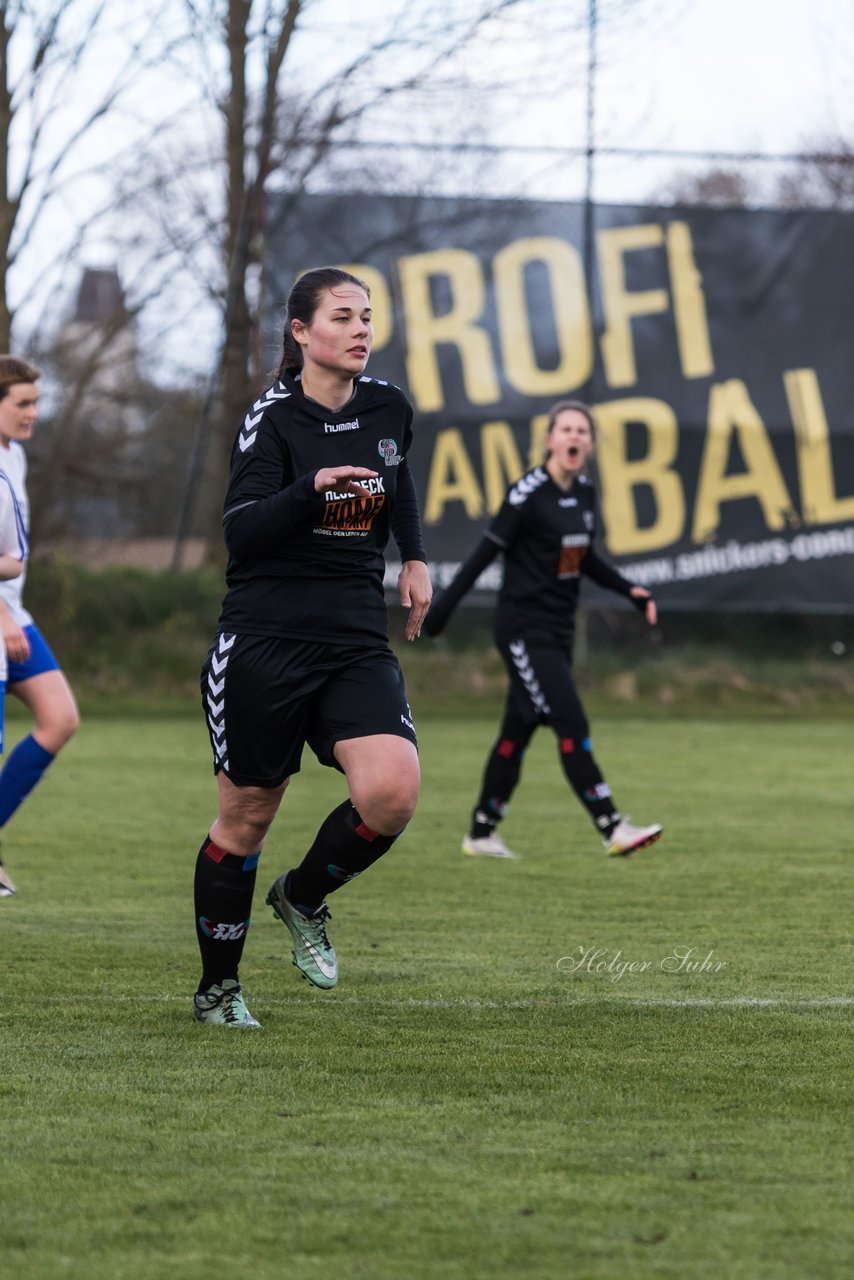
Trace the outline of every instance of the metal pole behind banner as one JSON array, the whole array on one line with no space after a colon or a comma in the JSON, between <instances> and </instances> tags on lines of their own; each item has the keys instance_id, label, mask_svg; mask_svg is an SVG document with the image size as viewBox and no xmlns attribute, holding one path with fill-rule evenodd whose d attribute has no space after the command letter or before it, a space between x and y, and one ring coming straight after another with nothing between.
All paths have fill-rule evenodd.
<instances>
[{"instance_id":1,"label":"metal pole behind banner","mask_svg":"<svg viewBox=\"0 0 854 1280\"><path fill-rule=\"evenodd\" d=\"M596 79L597 65L597 0L589 0L588 17L588 50L586 128L586 166L583 210L582 255L586 294L591 323L594 315L593 305L594 295L593 281L594 259L594 190ZM582 397L586 402L592 399L592 371L581 391Z\"/></svg>"}]
</instances>

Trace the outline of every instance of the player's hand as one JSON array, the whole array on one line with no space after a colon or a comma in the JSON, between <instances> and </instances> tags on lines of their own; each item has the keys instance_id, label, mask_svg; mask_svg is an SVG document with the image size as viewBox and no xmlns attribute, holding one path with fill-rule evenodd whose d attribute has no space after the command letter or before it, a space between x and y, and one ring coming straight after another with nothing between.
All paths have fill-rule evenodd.
<instances>
[{"instance_id":1,"label":"player's hand","mask_svg":"<svg viewBox=\"0 0 854 1280\"><path fill-rule=\"evenodd\" d=\"M432 587L427 566L423 561L408 561L403 564L398 580L398 587L402 606L410 610L404 633L407 640L414 641L421 634L421 628L428 611L432 597Z\"/></svg>"},{"instance_id":2,"label":"player's hand","mask_svg":"<svg viewBox=\"0 0 854 1280\"><path fill-rule=\"evenodd\" d=\"M30 656L30 643L23 629L10 619L4 619L2 625L2 637L8 659L17 662L25 662Z\"/></svg>"},{"instance_id":3,"label":"player's hand","mask_svg":"<svg viewBox=\"0 0 854 1280\"><path fill-rule=\"evenodd\" d=\"M650 592L645 588L638 586L633 586L630 593L633 600L637 602L637 606L643 614L646 621L650 626L655 626L657 622L657 608L656 603Z\"/></svg>"},{"instance_id":4,"label":"player's hand","mask_svg":"<svg viewBox=\"0 0 854 1280\"><path fill-rule=\"evenodd\" d=\"M360 496L369 496L369 491L357 482L378 477L378 472L367 468L350 466L340 466L320 469L316 474L314 484L315 491L320 493L326 490L333 490L338 492L351 493Z\"/></svg>"}]
</instances>

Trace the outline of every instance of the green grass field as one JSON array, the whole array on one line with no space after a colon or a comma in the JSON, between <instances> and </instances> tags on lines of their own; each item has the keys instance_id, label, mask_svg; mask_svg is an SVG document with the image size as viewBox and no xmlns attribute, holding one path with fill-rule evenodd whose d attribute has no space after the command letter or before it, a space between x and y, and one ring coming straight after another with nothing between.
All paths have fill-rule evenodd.
<instances>
[{"instance_id":1,"label":"green grass field","mask_svg":"<svg viewBox=\"0 0 854 1280\"><path fill-rule=\"evenodd\" d=\"M342 978L334 993L312 991L291 966L286 932L262 903L268 881L299 858L325 813L344 796L341 778L309 761L291 789L265 851L242 976L259 1033L196 1026L190 1008L198 970L190 900L195 853L211 819L214 792L202 719L91 720L7 830L3 852L20 892L0 905L3 970L0 1012L0 1273L3 1277L167 1280L224 1275L266 1278L317 1275L337 1280L653 1280L802 1280L850 1277L854 1263L850 1225L851 972L850 728L845 721L597 720L594 744L620 804L637 820L664 822L665 839L628 861L609 861L563 780L549 736L536 739L504 834L525 856L516 864L464 858L458 849L494 725L486 720L422 722L423 802L405 837L379 865L331 900Z\"/></svg>"}]
</instances>

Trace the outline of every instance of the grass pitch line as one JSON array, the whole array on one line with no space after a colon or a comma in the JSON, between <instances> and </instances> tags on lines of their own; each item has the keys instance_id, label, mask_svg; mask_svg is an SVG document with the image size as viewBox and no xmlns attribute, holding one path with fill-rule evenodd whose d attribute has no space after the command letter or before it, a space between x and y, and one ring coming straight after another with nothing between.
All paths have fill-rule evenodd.
<instances>
[{"instance_id":1,"label":"grass pitch line","mask_svg":"<svg viewBox=\"0 0 854 1280\"><path fill-rule=\"evenodd\" d=\"M410 998L328 995L319 997L313 994L286 996L261 997L247 988L248 997L268 1006L301 1006L320 1000L336 1005L371 1006L400 1009L449 1009L496 1010L563 1008L605 1004L649 1008L679 1009L764 1008L802 1009L815 1008L854 1008L854 997L775 998L745 997L680 999L624 996L595 996L562 999L528 998L513 1000ZM74 1004L126 1004L191 1003L191 994L89 994L66 993L62 994L40 994L36 997L40 1003ZM0 992L0 1000L12 998ZM14 998L20 1003L21 996L19 991Z\"/></svg>"}]
</instances>

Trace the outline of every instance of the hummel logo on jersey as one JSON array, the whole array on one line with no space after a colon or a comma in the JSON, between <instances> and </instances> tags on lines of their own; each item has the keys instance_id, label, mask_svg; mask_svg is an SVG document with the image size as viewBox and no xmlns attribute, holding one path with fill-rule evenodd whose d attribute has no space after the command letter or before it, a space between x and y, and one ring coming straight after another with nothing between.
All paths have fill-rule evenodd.
<instances>
[{"instance_id":1,"label":"hummel logo on jersey","mask_svg":"<svg viewBox=\"0 0 854 1280\"><path fill-rule=\"evenodd\" d=\"M254 404L246 416L238 438L239 449L244 453L254 445L258 427L265 411L277 402L289 397L291 393L287 391L281 381L277 381L274 386L268 389Z\"/></svg>"},{"instance_id":2,"label":"hummel logo on jersey","mask_svg":"<svg viewBox=\"0 0 854 1280\"><path fill-rule=\"evenodd\" d=\"M338 424L324 423L324 432L327 434L333 434L341 432L351 431L360 429L360 424L358 419Z\"/></svg>"},{"instance_id":3,"label":"hummel logo on jersey","mask_svg":"<svg viewBox=\"0 0 854 1280\"><path fill-rule=\"evenodd\" d=\"M577 498L573 497L560 498L557 505L562 508L568 508L578 506Z\"/></svg>"},{"instance_id":4,"label":"hummel logo on jersey","mask_svg":"<svg viewBox=\"0 0 854 1280\"><path fill-rule=\"evenodd\" d=\"M509 492L508 499L511 505L518 506L523 504L544 483L548 480L548 474L542 467L538 467L520 479Z\"/></svg>"}]
</instances>

